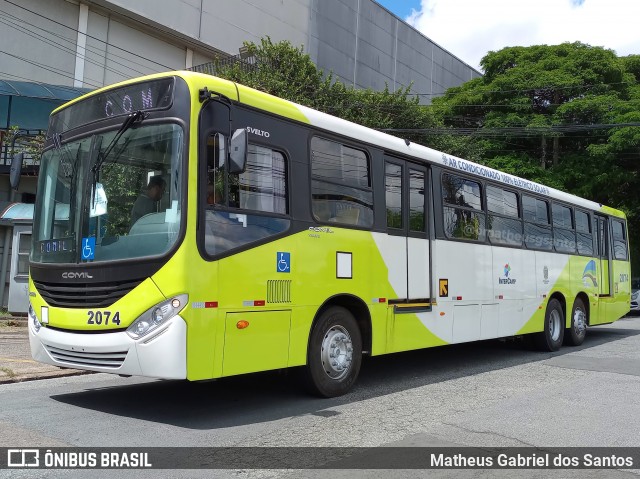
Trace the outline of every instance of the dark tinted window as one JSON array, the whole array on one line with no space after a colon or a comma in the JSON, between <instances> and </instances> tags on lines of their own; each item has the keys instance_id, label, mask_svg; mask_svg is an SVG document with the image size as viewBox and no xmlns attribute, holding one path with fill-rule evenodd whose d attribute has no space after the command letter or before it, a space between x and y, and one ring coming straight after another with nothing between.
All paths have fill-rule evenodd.
<instances>
[{"instance_id":1,"label":"dark tinted window","mask_svg":"<svg viewBox=\"0 0 640 479\"><path fill-rule=\"evenodd\" d=\"M486 237L485 220L485 215L482 210L481 193L481 188L478 182L466 179L458 176L444 173L442 177L442 194L445 205L443 209L444 215L444 229L446 236L452 238L479 241L485 241Z\"/></svg>"},{"instance_id":2,"label":"dark tinted window","mask_svg":"<svg viewBox=\"0 0 640 479\"><path fill-rule=\"evenodd\" d=\"M625 230L624 223L618 220L612 220L613 242L614 258L618 260L626 260L628 256L627 255L627 246Z\"/></svg>"},{"instance_id":3,"label":"dark tinted window","mask_svg":"<svg viewBox=\"0 0 640 479\"><path fill-rule=\"evenodd\" d=\"M425 175L423 171L414 170L410 168L409 173L409 231L422 232L425 230Z\"/></svg>"},{"instance_id":4,"label":"dark tinted window","mask_svg":"<svg viewBox=\"0 0 640 479\"><path fill-rule=\"evenodd\" d=\"M524 220L541 224L549 224L548 203L545 201L525 195L522 196L523 214Z\"/></svg>"},{"instance_id":5,"label":"dark tinted window","mask_svg":"<svg viewBox=\"0 0 640 479\"><path fill-rule=\"evenodd\" d=\"M575 233L571 230L560 228L554 228L553 232L554 238L554 244L556 251L566 253L576 253L576 242Z\"/></svg>"},{"instance_id":6,"label":"dark tinted window","mask_svg":"<svg viewBox=\"0 0 640 479\"><path fill-rule=\"evenodd\" d=\"M452 238L479 241L484 241L486 237L485 222L485 214L469 210L465 210L458 208L444 207L444 227L445 233L448 237Z\"/></svg>"},{"instance_id":7,"label":"dark tinted window","mask_svg":"<svg viewBox=\"0 0 640 479\"><path fill-rule=\"evenodd\" d=\"M496 213L507 216L518 217L518 205L516 192L506 191L501 188L493 186L487 186L487 205L489 212Z\"/></svg>"},{"instance_id":8,"label":"dark tinted window","mask_svg":"<svg viewBox=\"0 0 640 479\"><path fill-rule=\"evenodd\" d=\"M575 213L576 231L580 232L589 233L591 232L589 217L587 213L580 211L576 211Z\"/></svg>"},{"instance_id":9,"label":"dark tinted window","mask_svg":"<svg viewBox=\"0 0 640 479\"><path fill-rule=\"evenodd\" d=\"M525 245L529 248L547 250L551 250L553 247L553 242L551 228L547 226L538 225L533 223L525 223L524 227Z\"/></svg>"},{"instance_id":10,"label":"dark tinted window","mask_svg":"<svg viewBox=\"0 0 640 479\"><path fill-rule=\"evenodd\" d=\"M373 194L370 187L370 175L368 158L364 151L355 149L334 141L314 137L311 142L311 162L313 179L312 184L312 211L315 218L321 222L333 222L348 225L371 227L373 223Z\"/></svg>"},{"instance_id":11,"label":"dark tinted window","mask_svg":"<svg viewBox=\"0 0 640 479\"><path fill-rule=\"evenodd\" d=\"M568 229L573 229L572 217L570 208L555 203L552 205L553 219L553 226Z\"/></svg>"},{"instance_id":12,"label":"dark tinted window","mask_svg":"<svg viewBox=\"0 0 640 479\"><path fill-rule=\"evenodd\" d=\"M347 146L340 143L316 137L311 140L311 155L312 173L315 177L332 181L337 181L351 186L362 187L370 187L370 181L368 160L366 154L362 151Z\"/></svg>"},{"instance_id":13,"label":"dark tinted window","mask_svg":"<svg viewBox=\"0 0 640 479\"><path fill-rule=\"evenodd\" d=\"M446 203L474 209L478 210L482 210L480 183L454 175L444 174L442 176L443 198Z\"/></svg>"},{"instance_id":14,"label":"dark tinted window","mask_svg":"<svg viewBox=\"0 0 640 479\"><path fill-rule=\"evenodd\" d=\"M387 226L393 228L403 228L402 198L402 166L391 163L387 163L385 169L385 192L386 206Z\"/></svg>"},{"instance_id":15,"label":"dark tinted window","mask_svg":"<svg viewBox=\"0 0 640 479\"><path fill-rule=\"evenodd\" d=\"M521 220L492 215L488 215L488 226L487 228L490 241L495 244L500 244L516 246L522 245L523 239L522 228L523 228Z\"/></svg>"}]
</instances>

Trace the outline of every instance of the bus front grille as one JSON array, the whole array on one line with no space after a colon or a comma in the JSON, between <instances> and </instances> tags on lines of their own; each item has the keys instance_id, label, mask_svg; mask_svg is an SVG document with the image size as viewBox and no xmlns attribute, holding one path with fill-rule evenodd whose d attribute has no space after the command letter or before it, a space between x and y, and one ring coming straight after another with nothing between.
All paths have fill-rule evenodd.
<instances>
[{"instance_id":1,"label":"bus front grille","mask_svg":"<svg viewBox=\"0 0 640 479\"><path fill-rule=\"evenodd\" d=\"M81 284L63 284L34 281L34 284L40 294L47 303L52 306L75 308L95 307L97 308L110 306L140 284L143 280L130 280L128 281L121 281Z\"/></svg>"},{"instance_id":2,"label":"bus front grille","mask_svg":"<svg viewBox=\"0 0 640 479\"><path fill-rule=\"evenodd\" d=\"M63 349L48 345L44 345L53 359L59 362L64 363L70 366L100 367L117 369L121 366L125 359L128 351L98 352L91 352Z\"/></svg>"}]
</instances>

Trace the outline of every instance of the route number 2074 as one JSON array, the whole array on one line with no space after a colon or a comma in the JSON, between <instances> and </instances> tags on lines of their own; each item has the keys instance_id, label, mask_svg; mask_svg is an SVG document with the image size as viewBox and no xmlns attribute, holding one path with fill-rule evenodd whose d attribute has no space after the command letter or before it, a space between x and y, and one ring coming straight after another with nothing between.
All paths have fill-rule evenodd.
<instances>
[{"instance_id":1,"label":"route number 2074","mask_svg":"<svg viewBox=\"0 0 640 479\"><path fill-rule=\"evenodd\" d=\"M87 324L98 325L108 325L110 321L113 324L120 325L120 317L119 312L113 313L109 311L92 311L87 311L88 317Z\"/></svg>"}]
</instances>

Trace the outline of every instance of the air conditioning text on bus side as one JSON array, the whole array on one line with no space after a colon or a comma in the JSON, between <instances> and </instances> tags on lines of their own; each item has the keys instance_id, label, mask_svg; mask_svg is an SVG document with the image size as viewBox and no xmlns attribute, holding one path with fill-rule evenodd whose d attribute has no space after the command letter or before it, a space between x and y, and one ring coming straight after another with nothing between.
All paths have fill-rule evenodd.
<instances>
[{"instance_id":1,"label":"air conditioning text on bus side","mask_svg":"<svg viewBox=\"0 0 640 479\"><path fill-rule=\"evenodd\" d=\"M444 166L446 166L494 180L516 187L528 190L540 194L549 195L549 188L530 181L515 177L508 174L489 169L481 165L477 165L469 162L451 157L444 154L442 156Z\"/></svg>"}]
</instances>

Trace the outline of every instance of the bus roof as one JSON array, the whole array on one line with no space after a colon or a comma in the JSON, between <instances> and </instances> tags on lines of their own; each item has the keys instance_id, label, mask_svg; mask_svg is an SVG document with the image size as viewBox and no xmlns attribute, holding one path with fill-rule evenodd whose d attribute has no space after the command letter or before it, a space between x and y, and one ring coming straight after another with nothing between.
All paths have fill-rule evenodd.
<instances>
[{"instance_id":1,"label":"bus roof","mask_svg":"<svg viewBox=\"0 0 640 479\"><path fill-rule=\"evenodd\" d=\"M448 169L473 177L490 180L518 190L522 190L592 210L605 212L614 216L625 217L623 212L577 196L467 160L432 149L371 128L366 127L263 92L210 75L188 71L175 71L155 74L125 81L96 90L69 102L53 111L54 114L75 103L110 89L143 81L171 76L177 76L184 79L192 91L198 90L206 86L209 90L221 93L240 103L290 119L308 124L323 130L369 144L382 149L391 155L395 154L432 164L436 164ZM198 103L198 97L192 94L192 103Z\"/></svg>"}]
</instances>

